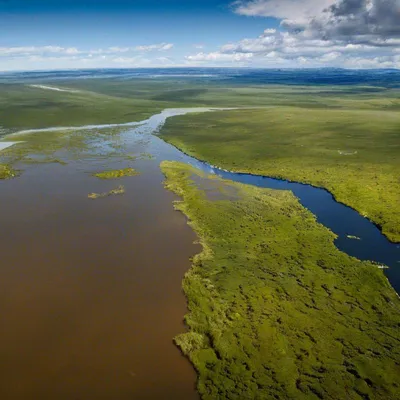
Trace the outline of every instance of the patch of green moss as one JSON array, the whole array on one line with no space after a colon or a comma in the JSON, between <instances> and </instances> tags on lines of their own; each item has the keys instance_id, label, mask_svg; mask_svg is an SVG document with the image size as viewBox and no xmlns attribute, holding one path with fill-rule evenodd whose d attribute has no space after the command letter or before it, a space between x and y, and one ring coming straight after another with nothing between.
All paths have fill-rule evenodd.
<instances>
[{"instance_id":1,"label":"patch of green moss","mask_svg":"<svg viewBox=\"0 0 400 400\"><path fill-rule=\"evenodd\" d=\"M400 373L400 301L381 270L374 263L362 262L339 251L334 245L335 235L316 221L315 217L301 205L291 192L258 188L220 180L222 184L237 191L238 201L210 201L204 192L195 186L192 176L200 173L192 167L178 162L162 162L162 170L166 177L166 187L181 197L182 201L175 202L175 207L187 216L203 247L203 251L194 257L192 269L184 277L183 287L188 300L189 313L185 319L190 331L175 338L175 342L194 365L198 373L198 389L203 400L226 399L299 399L303 400L336 399L356 400L365 399L394 400L400 398L400 387L398 380Z\"/></svg>"},{"instance_id":2,"label":"patch of green moss","mask_svg":"<svg viewBox=\"0 0 400 400\"><path fill-rule=\"evenodd\" d=\"M127 168L123 169L115 170L100 172L93 175L96 177L102 179L114 179L131 176L136 176L140 174L138 171L132 168Z\"/></svg>"},{"instance_id":3,"label":"patch of green moss","mask_svg":"<svg viewBox=\"0 0 400 400\"><path fill-rule=\"evenodd\" d=\"M110 192L96 193L92 193L88 194L88 198L91 199L95 199L102 198L114 195L120 195L125 193L125 189L122 185L117 188L109 191Z\"/></svg>"}]
</instances>

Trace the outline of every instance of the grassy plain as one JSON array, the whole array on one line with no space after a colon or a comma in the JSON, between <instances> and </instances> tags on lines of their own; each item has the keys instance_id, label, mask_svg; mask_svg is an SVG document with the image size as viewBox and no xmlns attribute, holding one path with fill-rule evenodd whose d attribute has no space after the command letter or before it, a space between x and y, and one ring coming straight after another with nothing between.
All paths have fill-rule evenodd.
<instances>
[{"instance_id":1,"label":"grassy plain","mask_svg":"<svg viewBox=\"0 0 400 400\"><path fill-rule=\"evenodd\" d=\"M289 107L271 107L263 109L224 111L198 115L190 114L168 120L161 132L163 139L191 155L230 170L265 175L307 183L326 188L335 196L337 200L352 207L382 227L383 232L390 240L400 242L400 112L385 110L348 109L344 104L342 109L328 109Z\"/></svg>"},{"instance_id":2,"label":"grassy plain","mask_svg":"<svg viewBox=\"0 0 400 400\"><path fill-rule=\"evenodd\" d=\"M65 81L64 84L75 89L89 91L119 98L140 99L153 102L164 107L205 107L209 106L222 107L235 107L258 106L281 105L322 108L331 107L331 108L376 109L400 110L400 102L399 89L391 88L367 86L336 86L332 85L314 86L237 84L231 81L220 82L194 81L178 79L136 79L130 80L106 79L87 80Z\"/></svg>"},{"instance_id":3,"label":"grassy plain","mask_svg":"<svg viewBox=\"0 0 400 400\"><path fill-rule=\"evenodd\" d=\"M80 79L51 82L39 82L44 85L74 90L74 92L59 92L30 86L29 82L23 83L8 83L0 82L0 127L7 132L26 129L41 128L53 126L75 126L93 124L120 123L143 120L165 108L210 106L219 107L240 107L280 105L321 108L379 109L400 110L399 90L394 88L349 86L317 86L237 85L230 83L197 82L168 79Z\"/></svg>"},{"instance_id":4,"label":"grassy plain","mask_svg":"<svg viewBox=\"0 0 400 400\"><path fill-rule=\"evenodd\" d=\"M121 123L143 120L162 110L162 105L142 99L114 97L109 95L86 91L72 92L59 92L32 87L21 84L0 84L0 128L11 132L19 130L60 126L76 126L94 124Z\"/></svg>"},{"instance_id":5,"label":"grassy plain","mask_svg":"<svg viewBox=\"0 0 400 400\"><path fill-rule=\"evenodd\" d=\"M301 206L291 192L262 189L221 180L228 189L235 189L238 201L210 201L202 190L196 187L193 177L202 176L200 172L185 164L174 162L162 162L162 169L166 177L166 187L181 197L182 201L175 202L175 207L187 216L203 247L203 251L194 258L192 268L186 275L183 286L188 299L190 313L185 317L190 331L177 337L175 342L191 360L199 374L198 389L203 399L305 399L345 399L349 400L370 399L394 400L400 397L398 377L400 373L400 301L380 269L368 262L362 262L337 250L333 243L334 235L316 221L313 215Z\"/></svg>"}]
</instances>

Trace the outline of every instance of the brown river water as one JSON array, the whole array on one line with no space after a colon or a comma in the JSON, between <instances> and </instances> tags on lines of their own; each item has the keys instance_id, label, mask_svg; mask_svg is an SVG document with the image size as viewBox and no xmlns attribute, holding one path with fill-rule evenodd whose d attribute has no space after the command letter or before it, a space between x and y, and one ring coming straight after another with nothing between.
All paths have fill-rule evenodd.
<instances>
[{"instance_id":1,"label":"brown river water","mask_svg":"<svg viewBox=\"0 0 400 400\"><path fill-rule=\"evenodd\" d=\"M133 166L141 172L140 176L104 181L90 176L92 172L129 166L127 162L116 158L106 161L95 156L84 159L67 159L69 165L43 164L25 166L23 174L19 178L0 182L1 205L0 210L0 400L51 400L199 399L195 389L196 375L194 369L172 342L174 336L185 331L183 316L187 311L186 300L181 288L183 275L190 267L190 258L201 249L193 243L196 238L182 214L173 210L174 195L165 189L158 159L135 161ZM87 193L108 191L123 183L127 192L123 195L91 200L87 198ZM147 150L142 142L140 151Z\"/></svg>"}]
</instances>

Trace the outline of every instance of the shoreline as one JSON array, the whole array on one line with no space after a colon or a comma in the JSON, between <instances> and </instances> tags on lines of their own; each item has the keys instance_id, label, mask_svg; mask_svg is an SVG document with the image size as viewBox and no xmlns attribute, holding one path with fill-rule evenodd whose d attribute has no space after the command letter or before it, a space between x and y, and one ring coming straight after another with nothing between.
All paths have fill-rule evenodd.
<instances>
[{"instance_id":1,"label":"shoreline","mask_svg":"<svg viewBox=\"0 0 400 400\"><path fill-rule=\"evenodd\" d=\"M293 193L281 193L219 178L222 184L239 188L243 197L239 203L214 202L201 195L202 190L193 184L192 173L196 173L196 167L180 162L167 161L160 165L165 178L165 187L180 197L173 207L187 217L187 223L195 232L203 249L193 258L191 269L186 274L182 285L188 300L189 312L185 317L190 332L178 335L174 340L176 344L192 363L198 374L198 389L203 398L212 398L218 393L232 393L237 396L250 393L254 396L258 387L271 387L279 378L284 382L278 389L285 394L308 394L307 387L293 384L292 376L281 376L281 363L286 363L285 354L289 352L293 361L293 376L297 376L296 382L303 379L312 359L295 357L297 347L307 348L308 352L321 355L313 368L321 367L326 361L325 374L316 377L315 386L324 378L328 384L331 377L337 374L352 377L353 371L342 368L343 360L339 357L334 363L321 349L332 346L342 346L349 351L345 359L357 371L359 367L353 360L365 353L353 354L353 337L336 343L337 339L324 336L326 325L318 322L322 318L333 331L339 325L347 331L367 338L372 336L371 342L379 343L381 321L374 310L394 315L396 308L389 307L379 299L379 292L389 299L400 298L386 278L368 261L358 264L356 259L338 250L307 253L307 270L294 262L290 254L299 252L296 247L287 246L285 235L270 235L274 225L260 222L261 215L271 224L271 219L283 224L291 235L298 235L298 228L292 217L296 215L309 216L310 212L301 206ZM313 220L302 218L309 236L317 235L326 239L315 243L316 248L334 247L332 231ZM391 373L391 380L383 384L363 370L358 375L373 383L374 393L396 392L395 375ZM358 320L368 324L360 327L358 321L352 325L343 317L342 308L355 299L360 308L349 311L357 314ZM235 237L235 256L230 255L228 241L218 239L222 220L226 235ZM260 244L273 248L287 263L276 265L266 251L260 251ZM272 340L276 342L271 348L278 348L286 343L282 352L269 351L270 362L264 362L256 356L261 348L266 356ZM327 383L319 388L327 394L341 390L358 392L349 379L344 388L330 389ZM395 360L394 356L384 364L376 356L374 370L390 370ZM243 373L235 366L238 358L249 372L243 387ZM308 294L312 299L303 306L304 297L315 286L321 285L322 291ZM297 313L310 318L310 324L303 327ZM380 283L380 290L374 294L366 288ZM255 229L265 234L261 243L253 233ZM250 342L239 333L242 328L253 338ZM365 282L351 266L363 269ZM266 324L276 335L270 337L264 330ZM244 210L249 210L239 220L233 217ZM354 293L348 285L347 275L354 283ZM242 385L225 384L227 379L242 383ZM246 314L257 318L242 319ZM314 312L319 312L320 318L315 318ZM252 332L264 332L253 337ZM366 386L365 393L373 393ZM294 277L295 268L300 273ZM259 291L259 295L254 297L254 291ZM331 268L323 261L330 261ZM286 330L294 325L296 329ZM249 218L253 213L257 218ZM390 346L394 349L395 341ZM298 304L296 298L302 299Z\"/></svg>"},{"instance_id":2,"label":"shoreline","mask_svg":"<svg viewBox=\"0 0 400 400\"><path fill-rule=\"evenodd\" d=\"M1 151L13 146L14 145L19 143L21 142L0 142L0 151Z\"/></svg>"}]
</instances>

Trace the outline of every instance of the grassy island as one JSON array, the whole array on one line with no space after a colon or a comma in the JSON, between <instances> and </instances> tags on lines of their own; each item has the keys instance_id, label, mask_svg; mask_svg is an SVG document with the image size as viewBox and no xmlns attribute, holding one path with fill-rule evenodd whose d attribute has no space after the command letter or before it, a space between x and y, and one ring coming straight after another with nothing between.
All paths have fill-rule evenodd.
<instances>
[{"instance_id":1,"label":"grassy island","mask_svg":"<svg viewBox=\"0 0 400 400\"><path fill-rule=\"evenodd\" d=\"M125 189L124 186L121 185L115 189L113 189L107 192L101 193L92 193L88 194L88 198L91 199L95 199L102 198L114 195L120 195L125 193Z\"/></svg>"},{"instance_id":2,"label":"grassy island","mask_svg":"<svg viewBox=\"0 0 400 400\"><path fill-rule=\"evenodd\" d=\"M196 180L202 173L190 166L176 162L162 162L162 170L166 177L166 187L183 198L174 205L187 216L203 247L203 251L194 257L192 269L186 274L183 285L188 300L189 312L185 319L190 331L175 338L177 344L194 365L198 373L198 388L203 400L220 399L332 399L373 399L392 400L400 398L400 301L381 270L374 264L360 261L341 252L333 245L334 234L318 223L310 212L301 206L291 192L263 189L221 180L221 184L234 191L236 200L210 200L204 192L196 186Z\"/></svg>"},{"instance_id":3,"label":"grassy island","mask_svg":"<svg viewBox=\"0 0 400 400\"><path fill-rule=\"evenodd\" d=\"M124 169L114 170L95 173L94 176L101 179L114 179L131 176L135 176L139 175L139 172L132 168L126 168Z\"/></svg>"},{"instance_id":4,"label":"grassy island","mask_svg":"<svg viewBox=\"0 0 400 400\"><path fill-rule=\"evenodd\" d=\"M192 156L233 171L245 172L286 179L310 184L328 189L337 200L355 209L381 227L385 235L394 242L400 242L400 156L400 113L389 108L380 110L352 109L319 109L292 107L272 107L263 109L224 111L202 114L190 114L169 119L161 132L162 138Z\"/></svg>"}]
</instances>

